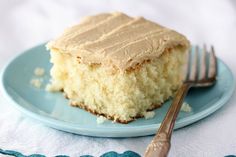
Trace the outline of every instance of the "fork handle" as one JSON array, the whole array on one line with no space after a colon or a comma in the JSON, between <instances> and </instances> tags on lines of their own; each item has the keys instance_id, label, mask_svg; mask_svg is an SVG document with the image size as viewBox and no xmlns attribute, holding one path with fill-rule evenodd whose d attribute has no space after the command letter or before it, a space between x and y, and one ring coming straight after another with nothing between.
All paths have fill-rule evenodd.
<instances>
[{"instance_id":1,"label":"fork handle","mask_svg":"<svg viewBox=\"0 0 236 157\"><path fill-rule=\"evenodd\" d=\"M170 107L157 133L150 144L149 144L145 153L145 157L166 157L168 154L170 147L170 143L171 137L175 122L182 105L184 97L185 97L188 91L192 84L184 83L178 90Z\"/></svg>"}]
</instances>

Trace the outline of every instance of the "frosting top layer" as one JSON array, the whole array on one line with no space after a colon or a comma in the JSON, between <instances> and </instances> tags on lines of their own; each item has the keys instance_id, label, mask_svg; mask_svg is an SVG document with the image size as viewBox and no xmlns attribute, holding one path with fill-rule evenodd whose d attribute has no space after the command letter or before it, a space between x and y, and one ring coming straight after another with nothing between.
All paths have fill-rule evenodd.
<instances>
[{"instance_id":1,"label":"frosting top layer","mask_svg":"<svg viewBox=\"0 0 236 157\"><path fill-rule=\"evenodd\" d=\"M87 17L78 25L66 29L60 37L48 43L47 46L51 51L56 51L62 53L68 53L80 59L80 62L87 64L102 64L102 65L115 67L123 71L144 61L154 59L160 56L166 49L180 46L186 49L189 47L189 42L184 36L172 30L145 19L141 17L135 18L130 17L122 13L115 13L107 14L105 13Z\"/></svg>"}]
</instances>

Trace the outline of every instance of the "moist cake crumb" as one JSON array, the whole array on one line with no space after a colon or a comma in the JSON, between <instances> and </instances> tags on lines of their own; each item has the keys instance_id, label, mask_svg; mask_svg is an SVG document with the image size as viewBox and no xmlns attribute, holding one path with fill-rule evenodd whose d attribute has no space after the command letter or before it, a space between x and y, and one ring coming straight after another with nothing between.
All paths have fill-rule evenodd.
<instances>
[{"instance_id":1,"label":"moist cake crumb","mask_svg":"<svg viewBox=\"0 0 236 157\"><path fill-rule=\"evenodd\" d=\"M150 119L154 118L155 114L155 112L153 111L148 111L150 112L145 112L144 115L145 119Z\"/></svg>"},{"instance_id":2,"label":"moist cake crumb","mask_svg":"<svg viewBox=\"0 0 236 157\"><path fill-rule=\"evenodd\" d=\"M192 112L192 107L187 103L185 102L182 104L181 111L185 112L189 112L187 113Z\"/></svg>"},{"instance_id":3,"label":"moist cake crumb","mask_svg":"<svg viewBox=\"0 0 236 157\"><path fill-rule=\"evenodd\" d=\"M45 72L45 70L43 68L37 67L34 69L34 74L37 76L43 76Z\"/></svg>"},{"instance_id":4,"label":"moist cake crumb","mask_svg":"<svg viewBox=\"0 0 236 157\"><path fill-rule=\"evenodd\" d=\"M107 119L105 117L101 116L97 117L97 121L96 119L97 124L101 124L105 122Z\"/></svg>"},{"instance_id":5,"label":"moist cake crumb","mask_svg":"<svg viewBox=\"0 0 236 157\"><path fill-rule=\"evenodd\" d=\"M36 88L40 88L42 84L42 80L40 79L31 79L30 84L34 86Z\"/></svg>"}]
</instances>

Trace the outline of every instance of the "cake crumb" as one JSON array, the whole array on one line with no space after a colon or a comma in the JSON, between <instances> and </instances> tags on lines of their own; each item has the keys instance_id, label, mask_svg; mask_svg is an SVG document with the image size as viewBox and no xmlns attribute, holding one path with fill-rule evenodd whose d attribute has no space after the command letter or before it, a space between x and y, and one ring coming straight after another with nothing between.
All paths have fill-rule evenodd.
<instances>
[{"instance_id":1,"label":"cake crumb","mask_svg":"<svg viewBox=\"0 0 236 157\"><path fill-rule=\"evenodd\" d=\"M56 86L50 83L48 83L45 88L46 91L51 92L56 92L61 90L61 88L59 88Z\"/></svg>"},{"instance_id":2,"label":"cake crumb","mask_svg":"<svg viewBox=\"0 0 236 157\"><path fill-rule=\"evenodd\" d=\"M32 79L30 82L30 84L34 86L36 88L40 88L42 84L42 80L38 79Z\"/></svg>"},{"instance_id":3,"label":"cake crumb","mask_svg":"<svg viewBox=\"0 0 236 157\"><path fill-rule=\"evenodd\" d=\"M34 74L37 76L43 76L45 72L45 70L43 68L37 67L34 69Z\"/></svg>"},{"instance_id":4,"label":"cake crumb","mask_svg":"<svg viewBox=\"0 0 236 157\"><path fill-rule=\"evenodd\" d=\"M107 119L105 117L101 116L97 117L97 121L96 119L97 124L101 124L105 122Z\"/></svg>"},{"instance_id":5,"label":"cake crumb","mask_svg":"<svg viewBox=\"0 0 236 157\"><path fill-rule=\"evenodd\" d=\"M190 112L192 112L192 107L187 103L185 102L182 104L181 111L189 113Z\"/></svg>"},{"instance_id":6,"label":"cake crumb","mask_svg":"<svg viewBox=\"0 0 236 157\"><path fill-rule=\"evenodd\" d=\"M153 111L148 111L150 112L145 112L144 114L144 118L147 119L151 119L155 116L155 112Z\"/></svg>"}]
</instances>

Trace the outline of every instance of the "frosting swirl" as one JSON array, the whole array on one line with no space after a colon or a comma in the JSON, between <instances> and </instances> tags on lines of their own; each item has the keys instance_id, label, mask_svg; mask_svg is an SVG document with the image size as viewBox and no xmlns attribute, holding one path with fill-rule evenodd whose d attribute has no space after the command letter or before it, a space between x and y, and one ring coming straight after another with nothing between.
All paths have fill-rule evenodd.
<instances>
[{"instance_id":1,"label":"frosting swirl","mask_svg":"<svg viewBox=\"0 0 236 157\"><path fill-rule=\"evenodd\" d=\"M186 49L189 47L189 42L186 37L172 30L145 19L141 17L135 18L130 17L122 13L119 13L106 14L99 14L94 16L90 16L86 18L78 25L66 29L60 37L48 43L47 46L50 50L62 53L67 53L80 58L80 63L91 64L100 64L106 66L113 66L123 71L144 61L154 59L160 56L166 49L180 46Z\"/></svg>"}]
</instances>

